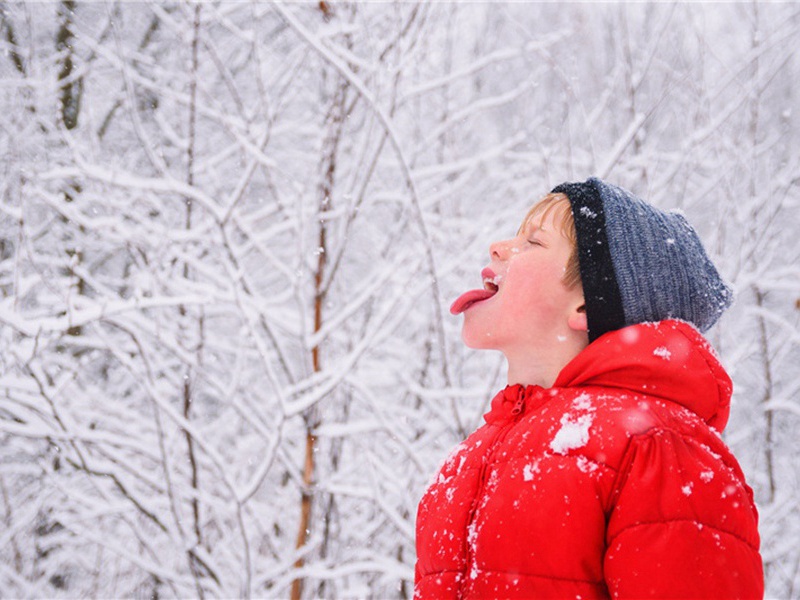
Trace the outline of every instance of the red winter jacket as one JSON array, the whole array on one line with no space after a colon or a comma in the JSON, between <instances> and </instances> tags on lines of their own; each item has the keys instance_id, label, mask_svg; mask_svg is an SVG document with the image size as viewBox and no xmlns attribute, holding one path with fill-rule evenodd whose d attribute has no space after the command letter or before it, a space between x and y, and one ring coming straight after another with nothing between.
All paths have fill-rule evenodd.
<instances>
[{"instance_id":1,"label":"red winter jacket","mask_svg":"<svg viewBox=\"0 0 800 600\"><path fill-rule=\"evenodd\" d=\"M756 507L739 465L717 433L727 424L732 383L703 337L690 325L672 320L656 324L640 324L607 334L596 340L563 369L552 388L509 386L495 397L483 425L453 451L420 502L417 518L417 554L414 595L418 598L755 598L764 595Z\"/></svg>"}]
</instances>

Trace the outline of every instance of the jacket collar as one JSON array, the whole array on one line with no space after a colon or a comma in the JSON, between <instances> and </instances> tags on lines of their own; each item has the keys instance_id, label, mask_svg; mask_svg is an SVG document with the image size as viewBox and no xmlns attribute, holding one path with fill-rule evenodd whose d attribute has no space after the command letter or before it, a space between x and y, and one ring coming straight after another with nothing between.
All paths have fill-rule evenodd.
<instances>
[{"instance_id":1,"label":"jacket collar","mask_svg":"<svg viewBox=\"0 0 800 600\"><path fill-rule=\"evenodd\" d=\"M545 402L551 396L541 386L515 384L508 386L502 390L492 399L490 411L484 415L484 420L490 424L498 424L512 420L525 412L536 408Z\"/></svg>"},{"instance_id":2,"label":"jacket collar","mask_svg":"<svg viewBox=\"0 0 800 600\"><path fill-rule=\"evenodd\" d=\"M616 388L644 394L677 403L694 412L709 425L720 431L726 426L729 415L732 383L707 340L689 323L676 320L667 320L655 323L641 323L605 334L592 343L563 368L553 387L602 386Z\"/></svg>"},{"instance_id":3,"label":"jacket collar","mask_svg":"<svg viewBox=\"0 0 800 600\"><path fill-rule=\"evenodd\" d=\"M732 383L708 342L691 324L676 320L666 320L656 323L641 323L606 333L588 346L563 368L551 389L544 389L538 386L510 385L496 395L491 404L491 409L484 417L487 423L499 423L511 420L523 411L535 410L557 392L557 388L573 388L589 386L613 388L646 395L674 402L696 413L710 426L721 432L728 422Z\"/></svg>"}]
</instances>

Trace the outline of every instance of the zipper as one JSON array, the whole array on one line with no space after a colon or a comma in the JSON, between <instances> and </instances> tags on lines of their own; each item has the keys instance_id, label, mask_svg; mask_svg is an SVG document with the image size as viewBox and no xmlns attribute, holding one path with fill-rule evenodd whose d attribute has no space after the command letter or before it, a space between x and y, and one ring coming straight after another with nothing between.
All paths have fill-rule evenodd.
<instances>
[{"instance_id":1,"label":"zipper","mask_svg":"<svg viewBox=\"0 0 800 600\"><path fill-rule=\"evenodd\" d=\"M479 476L479 483L477 491L469 511L466 528L466 569L463 581L459 587L458 599L462 599L466 597L472 581L471 574L473 566L473 547L475 540L470 540L470 531L473 526L479 502L483 497L486 484L488 467L495 452L506 436L517 423L525 408L524 390L522 388L511 412L512 417L508 424L501 427L491 442L490 448L484 455Z\"/></svg>"}]
</instances>

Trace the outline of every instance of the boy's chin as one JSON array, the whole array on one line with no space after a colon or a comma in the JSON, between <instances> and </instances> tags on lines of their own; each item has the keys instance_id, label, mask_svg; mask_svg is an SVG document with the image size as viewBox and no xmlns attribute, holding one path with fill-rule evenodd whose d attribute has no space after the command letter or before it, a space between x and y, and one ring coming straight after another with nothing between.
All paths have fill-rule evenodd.
<instances>
[{"instance_id":1,"label":"boy's chin","mask_svg":"<svg viewBox=\"0 0 800 600\"><path fill-rule=\"evenodd\" d=\"M462 340L466 346L472 349L496 349L496 339L491 331L480 330L477 328L471 327L465 322L462 327L461 336Z\"/></svg>"}]
</instances>

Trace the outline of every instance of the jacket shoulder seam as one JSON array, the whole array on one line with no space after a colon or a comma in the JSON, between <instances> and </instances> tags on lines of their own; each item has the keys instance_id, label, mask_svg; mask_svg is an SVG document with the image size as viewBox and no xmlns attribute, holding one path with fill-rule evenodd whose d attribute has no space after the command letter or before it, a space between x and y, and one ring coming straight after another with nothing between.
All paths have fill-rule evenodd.
<instances>
[{"instance_id":1,"label":"jacket shoulder seam","mask_svg":"<svg viewBox=\"0 0 800 600\"><path fill-rule=\"evenodd\" d=\"M482 568L478 570L482 572L505 573L511 573L528 577L532 577L542 579L580 583L583 583L595 585L605 585L605 580L601 579L597 580L565 577L561 577L553 575L546 575L521 571L513 571L498 569L484 569Z\"/></svg>"},{"instance_id":2,"label":"jacket shoulder seam","mask_svg":"<svg viewBox=\"0 0 800 600\"><path fill-rule=\"evenodd\" d=\"M698 526L702 526L702 529L710 529L716 532L722 533L732 537L744 544L754 551L759 552L758 547L740 535L736 533L705 523L696 520L683 518L672 518L661 520L643 521L627 526L618 532L614 537L609 540L609 545L622 534L639 527L658 525L667 525L677 523L689 523Z\"/></svg>"},{"instance_id":3,"label":"jacket shoulder seam","mask_svg":"<svg viewBox=\"0 0 800 600\"><path fill-rule=\"evenodd\" d=\"M582 452L570 452L565 454L554 452L544 452L527 454L520 456L507 457L500 460L491 461L493 466L499 466L506 465L513 461L528 460L534 458L541 458L548 457L574 461L580 459L584 459L589 462L596 465L600 468L610 471L617 474L618 469L607 463L602 462Z\"/></svg>"}]
</instances>

